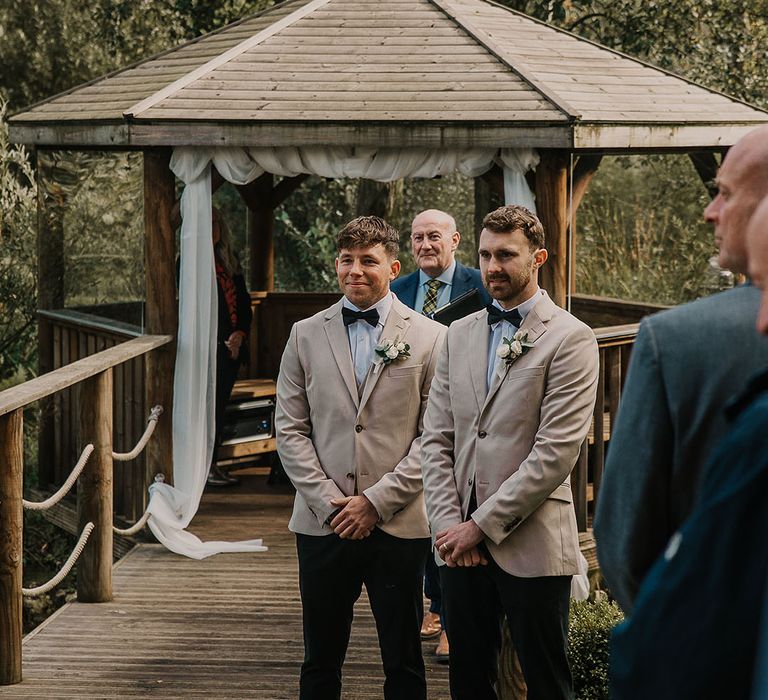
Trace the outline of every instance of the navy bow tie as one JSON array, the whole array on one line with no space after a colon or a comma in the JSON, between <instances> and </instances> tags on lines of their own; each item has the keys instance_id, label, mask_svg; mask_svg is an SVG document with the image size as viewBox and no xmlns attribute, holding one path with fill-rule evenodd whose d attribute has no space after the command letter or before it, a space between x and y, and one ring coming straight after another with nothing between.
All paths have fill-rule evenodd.
<instances>
[{"instance_id":1,"label":"navy bow tie","mask_svg":"<svg viewBox=\"0 0 768 700\"><path fill-rule=\"evenodd\" d=\"M360 320L363 320L375 328L379 321L379 313L375 308L364 311L356 311L347 307L342 307L342 313L344 325L348 326Z\"/></svg>"},{"instance_id":2,"label":"navy bow tie","mask_svg":"<svg viewBox=\"0 0 768 700\"><path fill-rule=\"evenodd\" d=\"M522 322L522 317L517 309L513 309L509 311L503 311L493 304L492 303L485 306L488 314L487 321L489 326L502 321L507 321L518 328Z\"/></svg>"}]
</instances>

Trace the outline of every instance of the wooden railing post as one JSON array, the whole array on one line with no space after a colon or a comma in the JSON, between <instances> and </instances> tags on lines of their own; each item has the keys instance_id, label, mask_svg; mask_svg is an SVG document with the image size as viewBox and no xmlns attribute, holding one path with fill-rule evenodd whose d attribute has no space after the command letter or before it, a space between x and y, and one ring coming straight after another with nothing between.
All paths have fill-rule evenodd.
<instances>
[{"instance_id":1,"label":"wooden railing post","mask_svg":"<svg viewBox=\"0 0 768 700\"><path fill-rule=\"evenodd\" d=\"M113 516L112 403L112 370L108 369L82 382L80 389L80 447L92 442L94 450L78 481L78 519L80 533L88 522L93 522L95 528L78 562L77 595L79 602L109 602L112 597L113 534L112 530Z\"/></svg>"},{"instance_id":2,"label":"wooden railing post","mask_svg":"<svg viewBox=\"0 0 768 700\"><path fill-rule=\"evenodd\" d=\"M22 630L22 553L23 512L22 501L23 475L23 415L21 408L0 416L0 685L18 684L22 679L22 659L21 652Z\"/></svg>"}]
</instances>

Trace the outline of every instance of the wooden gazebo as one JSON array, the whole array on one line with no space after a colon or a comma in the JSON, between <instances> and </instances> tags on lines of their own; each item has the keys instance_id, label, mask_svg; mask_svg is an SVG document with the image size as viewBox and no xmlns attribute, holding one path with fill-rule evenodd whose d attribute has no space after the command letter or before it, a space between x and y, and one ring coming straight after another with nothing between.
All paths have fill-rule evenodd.
<instances>
[{"instance_id":1,"label":"wooden gazebo","mask_svg":"<svg viewBox=\"0 0 768 700\"><path fill-rule=\"evenodd\" d=\"M715 156L768 117L764 111L485 0L289 0L268 10L47 100L10 118L11 140L40 149L139 149L144 153L146 258L146 332L156 334L175 333L174 233L170 223L176 184L168 165L175 146L302 147L536 148L541 160L530 180L551 253L542 283L558 303L565 304L570 288L569 202L575 210L603 154L647 152L688 152L705 181L712 178L718 165ZM257 292L271 292L273 267L272 212L295 188L301 176L278 181L269 173L240 189L252 219L250 287ZM147 362L144 388L152 403L172 403L173 349L166 349ZM55 308L64 296L46 281L58 278L47 269L56 263L56 232L43 227L40 234L41 309ZM149 475L170 462L171 435L167 420L152 442L146 459ZM50 339L41 327L41 370L52 367ZM497 187L500 175L491 171L484 176Z\"/></svg>"}]
</instances>

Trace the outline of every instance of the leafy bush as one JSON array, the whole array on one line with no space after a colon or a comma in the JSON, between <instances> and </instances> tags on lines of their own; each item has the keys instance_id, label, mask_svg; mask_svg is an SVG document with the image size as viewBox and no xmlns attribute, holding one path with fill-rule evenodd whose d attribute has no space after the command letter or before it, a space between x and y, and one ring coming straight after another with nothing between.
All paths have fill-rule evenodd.
<instances>
[{"instance_id":1,"label":"leafy bush","mask_svg":"<svg viewBox=\"0 0 768 700\"><path fill-rule=\"evenodd\" d=\"M623 614L616 603L604 599L594 601L572 602L570 610L570 621L568 647L569 659L573 676L575 693L578 700L601 700L608 697L609 642L611 629L623 619Z\"/></svg>"},{"instance_id":2,"label":"leafy bush","mask_svg":"<svg viewBox=\"0 0 768 700\"><path fill-rule=\"evenodd\" d=\"M35 364L36 344L35 312L36 308L36 193L35 178L29 156L24 147L11 145L8 140L8 129L6 119L6 103L0 99L0 379L16 374L21 370L20 382L27 379Z\"/></svg>"}]
</instances>

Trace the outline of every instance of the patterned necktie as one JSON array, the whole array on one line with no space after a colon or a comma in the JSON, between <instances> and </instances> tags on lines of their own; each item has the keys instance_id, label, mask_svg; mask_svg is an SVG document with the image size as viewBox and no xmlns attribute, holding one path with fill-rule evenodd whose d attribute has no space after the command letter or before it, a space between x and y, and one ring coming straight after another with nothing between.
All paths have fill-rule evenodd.
<instances>
[{"instance_id":1,"label":"patterned necktie","mask_svg":"<svg viewBox=\"0 0 768 700\"><path fill-rule=\"evenodd\" d=\"M428 288L425 297L422 310L422 314L429 316L437 309L437 302L438 292L441 282L437 279L431 279L426 282Z\"/></svg>"}]
</instances>

